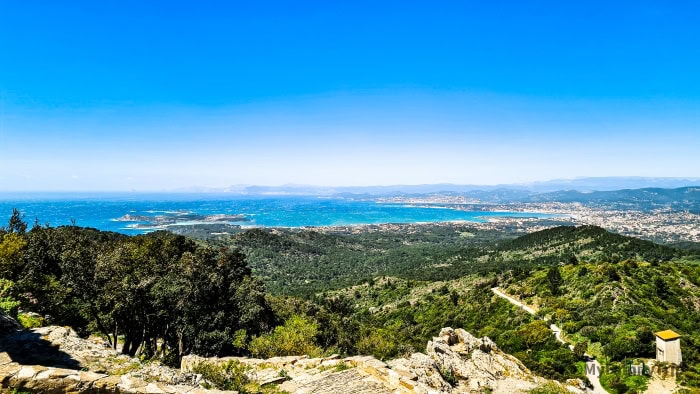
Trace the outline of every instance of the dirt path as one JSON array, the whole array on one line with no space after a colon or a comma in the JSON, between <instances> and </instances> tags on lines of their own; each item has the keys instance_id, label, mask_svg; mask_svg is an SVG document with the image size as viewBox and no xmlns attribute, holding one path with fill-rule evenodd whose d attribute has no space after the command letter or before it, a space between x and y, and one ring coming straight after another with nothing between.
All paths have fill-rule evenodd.
<instances>
[{"instance_id":1,"label":"dirt path","mask_svg":"<svg viewBox=\"0 0 700 394\"><path fill-rule=\"evenodd\" d=\"M654 377L649 380L649 383L647 389L644 393L647 394L651 394L674 393L678 388L675 379L661 379L657 377Z\"/></svg>"},{"instance_id":2,"label":"dirt path","mask_svg":"<svg viewBox=\"0 0 700 394\"><path fill-rule=\"evenodd\" d=\"M610 394L601 386L599 378L601 369L601 365L595 360L591 360L586 363L586 375L593 386L593 390L591 392L595 394ZM536 311L533 307L526 305L503 292L500 288L496 287L491 289L493 293L531 314L532 315L536 315ZM554 334L557 341L564 344L568 343L561 338L561 329L554 324L550 324L550 329ZM573 345L568 344L569 348L573 351ZM546 321L548 319L542 319Z\"/></svg>"},{"instance_id":3,"label":"dirt path","mask_svg":"<svg viewBox=\"0 0 700 394\"><path fill-rule=\"evenodd\" d=\"M495 287L491 289L496 295L507 300L520 308L533 315L536 315L536 310L533 308L524 304L517 300L509 296L503 292L497 287Z\"/></svg>"}]
</instances>

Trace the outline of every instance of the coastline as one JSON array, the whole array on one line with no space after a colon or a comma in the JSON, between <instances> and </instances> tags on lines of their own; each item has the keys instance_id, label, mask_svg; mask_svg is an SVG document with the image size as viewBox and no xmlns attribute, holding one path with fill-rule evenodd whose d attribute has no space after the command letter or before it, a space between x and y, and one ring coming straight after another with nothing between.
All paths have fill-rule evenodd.
<instances>
[{"instance_id":1,"label":"coastline","mask_svg":"<svg viewBox=\"0 0 700 394\"><path fill-rule=\"evenodd\" d=\"M346 199L293 198L289 197L259 199L163 201L104 200L0 201L0 211L9 217L14 207L24 213L27 221L50 226L75 225L132 235L164 230L185 234L196 231L201 234L234 233L254 228L356 233L415 226L472 226L487 230L505 229L521 232L535 231L561 225L594 225L622 234L664 243L700 242L700 212L662 207L649 210L633 209L622 206L570 202L486 203L447 201L450 197L438 196L434 199L395 198L390 201L376 199L359 201ZM150 217L148 221L140 222L140 226L126 226L126 221L118 219L126 215ZM248 222L222 220L230 217L249 218ZM173 215L163 223L154 219L162 215Z\"/></svg>"}]
</instances>

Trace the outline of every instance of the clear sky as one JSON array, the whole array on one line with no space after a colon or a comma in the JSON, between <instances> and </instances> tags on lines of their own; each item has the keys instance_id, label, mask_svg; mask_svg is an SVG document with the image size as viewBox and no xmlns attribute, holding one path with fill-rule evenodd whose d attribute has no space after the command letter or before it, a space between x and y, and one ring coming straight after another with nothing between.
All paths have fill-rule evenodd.
<instances>
[{"instance_id":1,"label":"clear sky","mask_svg":"<svg viewBox=\"0 0 700 394\"><path fill-rule=\"evenodd\" d=\"M194 186L223 187L236 184L279 184L352 185L451 183L492 184L590 176L700 176L700 3L693 1L500 1L298 1L149 1L0 1L0 190L163 190Z\"/></svg>"}]
</instances>

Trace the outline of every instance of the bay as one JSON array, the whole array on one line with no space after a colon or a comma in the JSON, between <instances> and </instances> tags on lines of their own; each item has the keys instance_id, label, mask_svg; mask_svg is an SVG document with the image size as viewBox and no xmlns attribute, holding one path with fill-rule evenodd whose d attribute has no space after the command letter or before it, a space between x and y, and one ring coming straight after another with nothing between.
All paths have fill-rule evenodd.
<instances>
[{"instance_id":1,"label":"bay","mask_svg":"<svg viewBox=\"0 0 700 394\"><path fill-rule=\"evenodd\" d=\"M441 222L457 221L482 222L494 217L529 217L546 218L555 216L541 213L464 211L455 209L380 203L374 201L321 197L277 196L252 197L248 196L174 194L132 195L126 194L104 195L47 194L43 195L0 195L0 223L9 218L13 208L19 209L25 216L25 220L31 224L35 222L56 226L73 224L129 234L139 234L170 226L207 223L213 220L249 227L289 227L361 225L366 224Z\"/></svg>"}]
</instances>

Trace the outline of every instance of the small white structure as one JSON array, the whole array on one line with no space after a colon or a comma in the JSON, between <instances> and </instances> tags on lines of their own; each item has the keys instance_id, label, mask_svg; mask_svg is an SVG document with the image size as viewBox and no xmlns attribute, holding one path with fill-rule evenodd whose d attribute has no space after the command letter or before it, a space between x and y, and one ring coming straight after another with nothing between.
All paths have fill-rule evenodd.
<instances>
[{"instance_id":1,"label":"small white structure","mask_svg":"<svg viewBox=\"0 0 700 394\"><path fill-rule=\"evenodd\" d=\"M666 330L655 333L656 339L656 360L659 362L666 362L680 365L682 360L680 344L680 335L672 330Z\"/></svg>"}]
</instances>

